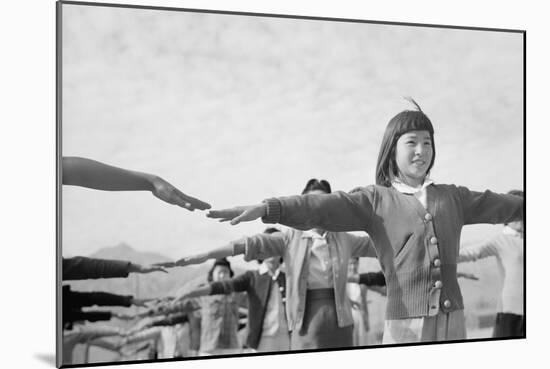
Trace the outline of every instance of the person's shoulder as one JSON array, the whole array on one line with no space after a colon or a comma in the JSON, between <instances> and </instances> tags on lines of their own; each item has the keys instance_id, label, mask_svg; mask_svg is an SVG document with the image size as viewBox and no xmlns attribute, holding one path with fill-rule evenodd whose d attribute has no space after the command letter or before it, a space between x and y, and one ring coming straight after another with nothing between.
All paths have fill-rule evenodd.
<instances>
[{"instance_id":1,"label":"person's shoulder","mask_svg":"<svg viewBox=\"0 0 550 369\"><path fill-rule=\"evenodd\" d=\"M382 192L380 193L386 192L391 190L391 188L390 187L380 186L382 185L370 184L372 185L360 186L356 187L349 191L348 190L348 194L360 193L371 194L378 192Z\"/></svg>"},{"instance_id":2,"label":"person's shoulder","mask_svg":"<svg viewBox=\"0 0 550 369\"><path fill-rule=\"evenodd\" d=\"M466 191L470 191L467 187L454 184L434 183L427 187L430 188L430 187L434 190L439 193L443 193L456 194Z\"/></svg>"},{"instance_id":3,"label":"person's shoulder","mask_svg":"<svg viewBox=\"0 0 550 369\"><path fill-rule=\"evenodd\" d=\"M455 184L439 183L433 183L428 187L432 186L431 187L441 190L455 190L461 187L465 188L464 186L460 186Z\"/></svg>"}]
</instances>

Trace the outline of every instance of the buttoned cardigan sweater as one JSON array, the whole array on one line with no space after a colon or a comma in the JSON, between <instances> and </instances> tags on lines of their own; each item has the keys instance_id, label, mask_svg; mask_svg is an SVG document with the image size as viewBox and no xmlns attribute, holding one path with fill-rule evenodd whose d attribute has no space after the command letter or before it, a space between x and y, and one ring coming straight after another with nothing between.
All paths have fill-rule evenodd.
<instances>
[{"instance_id":1,"label":"buttoned cardigan sweater","mask_svg":"<svg viewBox=\"0 0 550 369\"><path fill-rule=\"evenodd\" d=\"M262 220L266 223L278 223L298 229L322 228L333 232L366 231L371 237L387 283L387 294L386 319L398 319L431 316L437 315L440 311L448 312L464 308L456 273L461 230L464 225L482 223L499 224L523 219L523 198L512 195L494 193L490 191L475 192L463 187L435 184L427 187L427 209L412 195L404 194L391 187L373 185L359 189L351 193L337 192L330 194L314 194L267 199L267 214Z\"/></svg>"}]
</instances>

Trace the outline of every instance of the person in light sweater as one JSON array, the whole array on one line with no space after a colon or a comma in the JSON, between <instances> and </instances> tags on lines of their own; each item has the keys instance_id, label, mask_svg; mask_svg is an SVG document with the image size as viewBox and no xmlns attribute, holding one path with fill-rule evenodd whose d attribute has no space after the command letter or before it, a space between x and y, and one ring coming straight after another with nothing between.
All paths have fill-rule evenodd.
<instances>
[{"instance_id":1,"label":"person in light sweater","mask_svg":"<svg viewBox=\"0 0 550 369\"><path fill-rule=\"evenodd\" d=\"M289 229L271 234L260 234L243 238L211 251L181 259L175 264L181 266L200 263L212 258L243 254L246 261L276 257L282 257L286 268L286 314L290 336L290 350L319 349L349 347L353 345L353 321L350 303L346 295L346 288L348 265L350 257L375 257L374 245L368 235L355 235L344 232L328 232L320 227L316 228L307 230ZM316 194L331 194L330 184L325 180L310 179L301 193Z\"/></svg>"},{"instance_id":2,"label":"person in light sweater","mask_svg":"<svg viewBox=\"0 0 550 369\"><path fill-rule=\"evenodd\" d=\"M468 262L494 256L497 262L499 276L503 282L493 334L494 338L513 337L525 337L524 302L524 226L523 221L514 221L506 224L501 234L487 241L476 245L461 249L459 255L458 262ZM511 190L509 194L524 197L523 192L518 190Z\"/></svg>"},{"instance_id":3,"label":"person in light sweater","mask_svg":"<svg viewBox=\"0 0 550 369\"><path fill-rule=\"evenodd\" d=\"M321 228L334 232L364 231L371 237L387 283L387 301L383 343L389 344L466 339L463 299L457 279L457 263L462 226L472 224L487 223L496 224L523 220L524 198L509 194L498 194L487 190L483 192L472 191L465 187L435 183L429 176L435 160L434 130L431 121L414 100L410 99L417 109L402 111L391 119L384 133L376 167L376 184L359 188L349 193L339 191L329 194L316 194L271 198L257 204L209 211L206 216L233 224L259 219L268 224L277 223L297 229Z\"/></svg>"}]
</instances>

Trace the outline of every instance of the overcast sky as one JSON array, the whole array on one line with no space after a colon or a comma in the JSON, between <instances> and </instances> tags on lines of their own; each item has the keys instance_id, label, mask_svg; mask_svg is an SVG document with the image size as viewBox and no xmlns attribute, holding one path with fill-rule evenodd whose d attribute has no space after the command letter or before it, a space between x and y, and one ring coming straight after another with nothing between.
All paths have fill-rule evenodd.
<instances>
[{"instance_id":1,"label":"overcast sky","mask_svg":"<svg viewBox=\"0 0 550 369\"><path fill-rule=\"evenodd\" d=\"M491 189L500 192L523 187L523 79L522 34L273 18L63 5L63 73L62 144L64 156L83 156L126 168L158 174L185 192L211 203L216 208L255 203L267 197L300 193L309 177L328 179L334 190L347 190L374 182L374 169L383 131L392 115L411 107L402 97L413 96L434 123L437 155L432 175L435 182L461 184L475 190ZM260 232L266 227L260 221L233 227L206 218L203 212L190 212L161 202L147 192L105 192L67 186L63 188L63 255L88 255L100 248L126 242L137 250L158 252L174 258L209 249L244 235ZM463 242L481 240L501 229L493 226L470 226L463 231Z\"/></svg>"}]
</instances>

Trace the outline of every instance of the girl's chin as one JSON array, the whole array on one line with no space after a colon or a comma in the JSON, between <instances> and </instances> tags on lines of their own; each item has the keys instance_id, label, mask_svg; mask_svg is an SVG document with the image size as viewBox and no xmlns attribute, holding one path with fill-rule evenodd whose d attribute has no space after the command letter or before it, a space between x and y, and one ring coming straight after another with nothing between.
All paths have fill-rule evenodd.
<instances>
[{"instance_id":1,"label":"girl's chin","mask_svg":"<svg viewBox=\"0 0 550 369\"><path fill-rule=\"evenodd\" d=\"M407 175L408 177L416 179L424 178L426 176L426 172L424 169L416 168L412 168Z\"/></svg>"}]
</instances>

